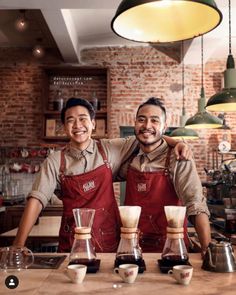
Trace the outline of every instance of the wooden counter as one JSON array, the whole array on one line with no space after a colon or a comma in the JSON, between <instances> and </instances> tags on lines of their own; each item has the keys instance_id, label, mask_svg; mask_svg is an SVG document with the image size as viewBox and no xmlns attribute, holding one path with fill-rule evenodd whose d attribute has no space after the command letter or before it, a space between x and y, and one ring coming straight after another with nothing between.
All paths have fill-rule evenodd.
<instances>
[{"instance_id":1,"label":"wooden counter","mask_svg":"<svg viewBox=\"0 0 236 295\"><path fill-rule=\"evenodd\" d=\"M122 283L121 279L113 272L113 266L115 254L111 254L100 254L96 255L101 259L100 271L95 274L87 274L83 283L78 285L71 283L67 277L63 273L64 269L68 262L66 259L59 269L51 270L46 269L38 270L27 270L14 273L10 273L17 276L20 282L18 287L14 290L9 290L5 285L5 279L7 276L4 272L0 276L0 294L11 294L19 292L24 295L49 294L108 294L119 294L126 295L139 294L143 295L147 294L176 295L194 294L205 295L235 295L236 289L236 273L218 273L208 272L201 269L201 263L200 254L190 254L190 263L194 266L193 278L189 286L178 285L170 275L160 273L155 261L160 258L160 254L143 254L146 264L147 269L143 274L139 274L134 284L128 284Z\"/></svg>"},{"instance_id":2,"label":"wooden counter","mask_svg":"<svg viewBox=\"0 0 236 295\"><path fill-rule=\"evenodd\" d=\"M34 225L28 237L26 242L26 246L32 250L40 248L42 244L49 243L57 243L58 241L61 218L60 216L43 216L39 218L39 220L38 224ZM16 235L18 228L16 228L11 230L4 233L0 234L0 246L7 246L11 245Z\"/></svg>"},{"instance_id":3,"label":"wooden counter","mask_svg":"<svg viewBox=\"0 0 236 295\"><path fill-rule=\"evenodd\" d=\"M34 225L29 235L30 238L37 237L37 238L46 237L54 237L58 238L61 219L61 217L57 216L52 216L48 217L44 216L39 218L38 224ZM16 229L11 230L0 235L1 237L10 238L14 238L16 235L18 228L14 228Z\"/></svg>"},{"instance_id":4,"label":"wooden counter","mask_svg":"<svg viewBox=\"0 0 236 295\"><path fill-rule=\"evenodd\" d=\"M13 229L17 227L18 226L25 207L25 205L16 205L12 206L8 206L4 207L5 209L2 222L1 221L1 226L0 233L8 231ZM62 213L63 209L62 205L51 205L49 204L41 211L40 216L62 216Z\"/></svg>"}]
</instances>

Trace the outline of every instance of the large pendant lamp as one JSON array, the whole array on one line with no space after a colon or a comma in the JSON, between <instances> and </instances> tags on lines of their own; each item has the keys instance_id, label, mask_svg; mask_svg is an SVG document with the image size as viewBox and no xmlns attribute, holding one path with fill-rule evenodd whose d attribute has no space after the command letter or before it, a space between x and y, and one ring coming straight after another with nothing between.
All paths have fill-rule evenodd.
<instances>
[{"instance_id":1,"label":"large pendant lamp","mask_svg":"<svg viewBox=\"0 0 236 295\"><path fill-rule=\"evenodd\" d=\"M205 101L206 103L205 95L203 79L203 36L201 36L201 91L200 98L198 101L198 111L195 115L191 117L186 121L185 126L186 128L199 129L218 128L222 126L222 123L221 119L208 113L204 108L205 108Z\"/></svg>"},{"instance_id":2,"label":"large pendant lamp","mask_svg":"<svg viewBox=\"0 0 236 295\"><path fill-rule=\"evenodd\" d=\"M119 36L129 40L140 42L159 43L172 42L194 38L211 31L219 25L222 19L222 12L218 9L214 0L122 0L111 23L112 30Z\"/></svg>"},{"instance_id":3,"label":"large pendant lamp","mask_svg":"<svg viewBox=\"0 0 236 295\"><path fill-rule=\"evenodd\" d=\"M235 66L234 59L231 52L231 0L229 0L229 55L228 55L226 68L227 68L224 72L224 86L223 90L218 93L217 93L210 98L207 103L206 108L206 109L210 111L223 112L227 112L236 111L236 71Z\"/></svg>"},{"instance_id":4,"label":"large pendant lamp","mask_svg":"<svg viewBox=\"0 0 236 295\"><path fill-rule=\"evenodd\" d=\"M195 130L185 128L184 126L187 119L186 113L185 110L185 104L184 85L184 67L183 48L183 40L181 46L182 65L182 103L183 101L182 110L182 114L180 118L180 127L171 132L170 137L172 137L176 139L193 140L200 138Z\"/></svg>"}]
</instances>

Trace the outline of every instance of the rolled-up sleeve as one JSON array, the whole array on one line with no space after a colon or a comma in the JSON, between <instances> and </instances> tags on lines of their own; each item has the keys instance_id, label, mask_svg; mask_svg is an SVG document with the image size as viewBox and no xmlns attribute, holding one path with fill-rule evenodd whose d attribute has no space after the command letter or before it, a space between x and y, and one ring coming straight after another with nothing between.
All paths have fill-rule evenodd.
<instances>
[{"instance_id":1,"label":"rolled-up sleeve","mask_svg":"<svg viewBox=\"0 0 236 295\"><path fill-rule=\"evenodd\" d=\"M173 182L178 196L182 201L183 205L185 205L187 209L187 215L189 216L193 215L197 215L201 213L206 213L209 217L210 215L207 205L205 196L203 195L203 191L201 183L196 167L195 163L193 159L186 161L175 161L173 177Z\"/></svg>"},{"instance_id":2,"label":"rolled-up sleeve","mask_svg":"<svg viewBox=\"0 0 236 295\"><path fill-rule=\"evenodd\" d=\"M38 199L42 204L43 208L45 208L47 204L50 200L59 181L58 176L59 178L59 167L55 158L55 155L51 155L42 163L40 171L36 177L32 187L32 189L27 198L33 197L34 198Z\"/></svg>"}]
</instances>

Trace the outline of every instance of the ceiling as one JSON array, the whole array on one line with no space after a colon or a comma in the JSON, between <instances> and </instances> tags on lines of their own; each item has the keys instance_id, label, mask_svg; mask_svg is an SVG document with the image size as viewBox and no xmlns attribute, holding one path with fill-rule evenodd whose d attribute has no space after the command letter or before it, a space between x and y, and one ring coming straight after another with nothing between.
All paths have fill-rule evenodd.
<instances>
[{"instance_id":1,"label":"ceiling","mask_svg":"<svg viewBox=\"0 0 236 295\"><path fill-rule=\"evenodd\" d=\"M110 28L111 21L121 0L10 0L0 0L0 47L31 47L35 45L38 38L42 38L42 45L47 48L58 48L65 62L70 63L77 63L80 59L80 52L83 48L102 46L138 46L143 45L132 41L128 41L115 35ZM204 62L206 62L211 58L215 58L226 59L228 54L228 0L215 0L216 4L223 14L223 20L219 26L211 32L204 35ZM200 64L201 59L200 50L200 38L196 38L191 41L185 41L185 64ZM15 20L20 14L19 9L26 9L26 16L30 22L27 31L21 33L17 32L14 26ZM236 52L236 22L232 15L236 15L236 0L231 0L231 7L232 53ZM154 46L161 50L170 44L158 44ZM179 42L173 45L179 47ZM146 46L150 44L142 44Z\"/></svg>"}]
</instances>

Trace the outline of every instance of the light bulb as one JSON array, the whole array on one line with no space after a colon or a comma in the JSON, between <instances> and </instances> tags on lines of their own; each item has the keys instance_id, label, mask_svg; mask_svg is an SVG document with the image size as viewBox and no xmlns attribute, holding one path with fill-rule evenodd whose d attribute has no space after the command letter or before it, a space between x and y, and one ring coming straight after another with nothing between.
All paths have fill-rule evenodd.
<instances>
[{"instance_id":1,"label":"light bulb","mask_svg":"<svg viewBox=\"0 0 236 295\"><path fill-rule=\"evenodd\" d=\"M28 21L24 18L26 17L22 17L22 16L16 20L15 25L16 29L21 32L25 31L28 27Z\"/></svg>"},{"instance_id":2,"label":"light bulb","mask_svg":"<svg viewBox=\"0 0 236 295\"><path fill-rule=\"evenodd\" d=\"M38 45L37 45L33 48L32 52L33 54L36 58L40 58L44 56L45 52L42 46Z\"/></svg>"}]
</instances>

